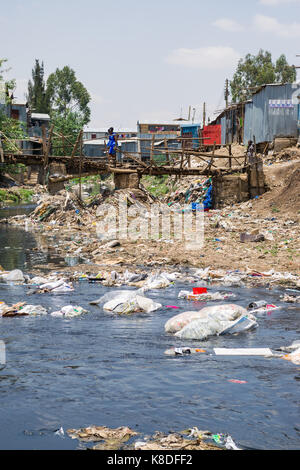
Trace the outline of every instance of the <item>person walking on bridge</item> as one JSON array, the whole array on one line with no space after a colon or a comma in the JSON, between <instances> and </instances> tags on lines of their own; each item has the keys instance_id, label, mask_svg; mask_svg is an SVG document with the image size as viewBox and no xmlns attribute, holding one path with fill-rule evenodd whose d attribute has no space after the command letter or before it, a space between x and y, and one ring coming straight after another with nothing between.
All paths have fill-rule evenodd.
<instances>
[{"instance_id":1,"label":"person walking on bridge","mask_svg":"<svg viewBox=\"0 0 300 470\"><path fill-rule=\"evenodd\" d=\"M109 163L112 163L113 166L116 166L116 156L117 140L117 136L114 132L114 128L112 127L108 129L109 140L107 146L108 147Z\"/></svg>"}]
</instances>

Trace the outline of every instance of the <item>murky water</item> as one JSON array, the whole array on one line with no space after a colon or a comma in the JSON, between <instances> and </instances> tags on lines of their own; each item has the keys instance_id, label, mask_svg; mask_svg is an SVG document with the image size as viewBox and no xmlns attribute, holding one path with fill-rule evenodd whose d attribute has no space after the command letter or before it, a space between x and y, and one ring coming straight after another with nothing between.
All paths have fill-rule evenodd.
<instances>
[{"instance_id":1,"label":"murky water","mask_svg":"<svg viewBox=\"0 0 300 470\"><path fill-rule=\"evenodd\" d=\"M258 317L259 328L252 332L230 337L213 338L204 342L184 342L164 333L164 323L176 313L193 309L192 304L176 298L183 286L178 284L165 290L149 292L148 296L165 305L177 305L181 309L176 311L165 308L152 314L117 318L88 303L109 291L104 286L85 283L76 284L74 293L66 295L42 295L26 296L26 287L0 284L0 300L10 303L26 300L32 304L42 305L52 311L70 303L87 308L90 313L79 318L67 320L49 317L0 319L0 339L6 343L7 364L0 372L0 449L72 449L78 446L78 441L56 436L54 432L61 427L65 429L87 426L91 424L117 427L124 425L148 434L158 431L178 431L194 426L217 433L229 433L237 443L248 448L265 449L298 449L300 436L299 395L300 367L278 358L222 357L211 355L214 347L268 347L275 348L290 344L300 336L300 310L285 304L283 309ZM246 307L251 300L265 299L280 306L281 290L247 289L233 289L238 297L233 301ZM13 247L5 251L7 260L15 253L11 240L12 235L22 238L23 247L32 249L34 242L28 233L0 228L1 251L0 260L2 265L3 245ZM166 357L163 352L173 346L197 346L205 349L207 354L184 357ZM20 252L17 259L10 262L21 269L27 258ZM244 380L246 384L230 383L231 379Z\"/></svg>"}]
</instances>

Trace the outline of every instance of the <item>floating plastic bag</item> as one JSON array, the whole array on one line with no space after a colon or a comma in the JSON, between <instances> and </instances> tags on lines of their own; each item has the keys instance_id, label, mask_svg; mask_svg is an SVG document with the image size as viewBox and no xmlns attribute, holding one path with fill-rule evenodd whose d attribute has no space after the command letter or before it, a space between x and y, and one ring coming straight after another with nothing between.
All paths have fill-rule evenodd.
<instances>
[{"instance_id":1,"label":"floating plastic bag","mask_svg":"<svg viewBox=\"0 0 300 470\"><path fill-rule=\"evenodd\" d=\"M13 271L6 273L2 273L0 276L0 280L4 281L5 282L11 282L24 283L25 281L25 279L22 271L20 270L13 270Z\"/></svg>"},{"instance_id":2,"label":"floating plastic bag","mask_svg":"<svg viewBox=\"0 0 300 470\"><path fill-rule=\"evenodd\" d=\"M65 293L73 291L74 289L72 285L67 283L66 283L63 279L55 281L49 282L45 284L40 285L39 288L41 290L49 291L53 293Z\"/></svg>"},{"instance_id":3,"label":"floating plastic bag","mask_svg":"<svg viewBox=\"0 0 300 470\"><path fill-rule=\"evenodd\" d=\"M145 285L148 289L162 289L170 286L171 282L167 276L166 277L166 273L163 273L163 275L156 275L150 276Z\"/></svg>"},{"instance_id":4,"label":"floating plastic bag","mask_svg":"<svg viewBox=\"0 0 300 470\"><path fill-rule=\"evenodd\" d=\"M206 318L209 316L217 317L220 321L231 321L235 320L241 316L247 314L247 310L238 305L232 304L223 304L223 305L208 307L201 309L203 310L189 312L185 312L174 317L169 320L165 325L165 331L169 333L176 333L182 329L192 321L198 319Z\"/></svg>"},{"instance_id":5,"label":"floating plastic bag","mask_svg":"<svg viewBox=\"0 0 300 470\"><path fill-rule=\"evenodd\" d=\"M111 311L115 313L122 314L128 314L142 311L148 313L150 313L159 309L162 308L162 305L157 303L150 299L139 295L128 296L128 294L118 296L103 305L104 310Z\"/></svg>"},{"instance_id":6,"label":"floating plastic bag","mask_svg":"<svg viewBox=\"0 0 300 470\"><path fill-rule=\"evenodd\" d=\"M284 359L292 362L292 363L296 365L300 365L300 348L299 348L295 350L295 351L288 355L283 357Z\"/></svg>"},{"instance_id":7,"label":"floating plastic bag","mask_svg":"<svg viewBox=\"0 0 300 470\"><path fill-rule=\"evenodd\" d=\"M222 325L220 321L209 318L205 318L201 319L198 319L191 322L187 325L181 330L174 335L181 339L191 340L194 339L203 340L211 336L217 335L222 328Z\"/></svg>"},{"instance_id":8,"label":"floating plastic bag","mask_svg":"<svg viewBox=\"0 0 300 470\"><path fill-rule=\"evenodd\" d=\"M60 311L52 312L51 315L55 317L62 317L71 318L80 316L80 315L88 313L87 310L86 310L79 306L64 306Z\"/></svg>"},{"instance_id":9,"label":"floating plastic bag","mask_svg":"<svg viewBox=\"0 0 300 470\"><path fill-rule=\"evenodd\" d=\"M31 305L24 305L26 306L22 307L19 309L20 313L28 314L29 315L34 316L38 316L47 315L48 313L46 309L42 306L38 305L39 306Z\"/></svg>"}]
</instances>

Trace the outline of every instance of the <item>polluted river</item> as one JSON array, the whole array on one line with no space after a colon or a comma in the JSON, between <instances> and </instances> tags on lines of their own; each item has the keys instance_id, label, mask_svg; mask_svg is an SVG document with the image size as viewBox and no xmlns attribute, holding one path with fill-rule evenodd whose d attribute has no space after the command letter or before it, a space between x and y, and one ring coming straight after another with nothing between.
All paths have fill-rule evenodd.
<instances>
[{"instance_id":1,"label":"polluted river","mask_svg":"<svg viewBox=\"0 0 300 470\"><path fill-rule=\"evenodd\" d=\"M188 285L179 281L164 289L147 291L147 297L163 305L157 312L129 315L114 315L89 302L115 290L100 284L83 281L74 283L74 291L67 294L34 294L27 298L28 286L0 282L0 301L10 305L23 301L44 307L50 312L56 311L66 305L80 305L90 313L74 318L62 318L49 315L0 318L0 339L5 345L7 363L0 365L0 435L1 449L71 449L82 448L81 444L67 436L66 430L85 427L91 425L111 427L127 426L143 435L151 435L157 431L168 433L194 428L230 435L240 449L299 449L300 429L299 401L300 367L280 357L220 356L214 354L214 348L270 348L275 351L298 340L300 327L300 304L289 304L281 301L286 289L279 287L268 288L230 287L210 286L210 292L233 292L236 298L223 300L221 304L234 303L247 308L250 302L262 300L282 308L257 315L257 329L235 335L213 336L203 341L183 340L167 333L164 328L167 321L176 314L218 305L221 301L191 302L178 297L179 291L199 287L199 282ZM19 268L26 274L37 264L56 264L60 267L68 262L51 252L40 249L38 239L31 232L10 226L0 225L0 264L7 272ZM200 348L200 354L169 356L164 353L174 347ZM0 217L29 213L32 206L0 210Z\"/></svg>"}]
</instances>

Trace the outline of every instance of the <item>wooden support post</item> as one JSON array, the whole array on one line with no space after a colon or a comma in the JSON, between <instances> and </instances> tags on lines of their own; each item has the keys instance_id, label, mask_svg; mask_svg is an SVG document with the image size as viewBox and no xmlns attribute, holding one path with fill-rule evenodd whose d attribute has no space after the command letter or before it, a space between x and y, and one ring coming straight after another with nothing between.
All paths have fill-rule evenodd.
<instances>
[{"instance_id":1,"label":"wooden support post","mask_svg":"<svg viewBox=\"0 0 300 470\"><path fill-rule=\"evenodd\" d=\"M182 140L182 152L180 166L180 170L182 170L183 166L184 158L185 146L185 142L186 141Z\"/></svg>"},{"instance_id":2,"label":"wooden support post","mask_svg":"<svg viewBox=\"0 0 300 470\"><path fill-rule=\"evenodd\" d=\"M153 134L152 137L151 147L150 156L150 162L152 166L153 160L154 148L155 138L155 134Z\"/></svg>"},{"instance_id":3,"label":"wooden support post","mask_svg":"<svg viewBox=\"0 0 300 470\"><path fill-rule=\"evenodd\" d=\"M170 163L169 153L168 152L168 147L167 140L168 139L164 138L164 145L166 153L166 159L167 163Z\"/></svg>"},{"instance_id":4,"label":"wooden support post","mask_svg":"<svg viewBox=\"0 0 300 470\"><path fill-rule=\"evenodd\" d=\"M83 148L83 137L82 139L83 133L81 132L80 148L80 152L79 169L79 197L81 201L82 199L82 166Z\"/></svg>"},{"instance_id":5,"label":"wooden support post","mask_svg":"<svg viewBox=\"0 0 300 470\"><path fill-rule=\"evenodd\" d=\"M44 162L45 170L48 166L49 162L49 156L51 148L51 143L54 127L54 125L52 125L49 132L48 140L48 142L46 138L46 141L44 158Z\"/></svg>"},{"instance_id":6,"label":"wooden support post","mask_svg":"<svg viewBox=\"0 0 300 470\"><path fill-rule=\"evenodd\" d=\"M77 149L82 137L83 131L84 130L81 130L78 135L77 138L76 142L73 149L71 157L72 158L74 157Z\"/></svg>"},{"instance_id":7,"label":"wooden support post","mask_svg":"<svg viewBox=\"0 0 300 470\"><path fill-rule=\"evenodd\" d=\"M62 150L64 157L65 155L65 137L62 133Z\"/></svg>"},{"instance_id":8,"label":"wooden support post","mask_svg":"<svg viewBox=\"0 0 300 470\"><path fill-rule=\"evenodd\" d=\"M229 156L231 157L232 155L232 147L230 143L229 148ZM229 167L231 170L232 166L232 159L233 158L229 158Z\"/></svg>"},{"instance_id":9,"label":"wooden support post","mask_svg":"<svg viewBox=\"0 0 300 470\"><path fill-rule=\"evenodd\" d=\"M2 144L2 140L1 131L0 133L0 159L1 163L4 163L4 153Z\"/></svg>"}]
</instances>

